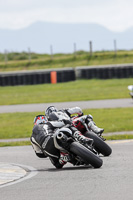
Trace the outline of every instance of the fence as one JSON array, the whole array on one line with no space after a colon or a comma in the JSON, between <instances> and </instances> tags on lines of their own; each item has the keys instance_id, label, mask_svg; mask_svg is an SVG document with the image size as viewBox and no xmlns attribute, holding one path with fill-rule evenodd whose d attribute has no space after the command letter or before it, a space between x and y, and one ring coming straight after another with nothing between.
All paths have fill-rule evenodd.
<instances>
[{"instance_id":1,"label":"fence","mask_svg":"<svg viewBox=\"0 0 133 200\"><path fill-rule=\"evenodd\" d=\"M61 69L45 70L28 71L22 72L10 72L0 73L0 86L6 86L25 85L30 85L48 83L56 83L64 82L73 81L77 79L91 79L95 78L100 79L122 78L129 78L133 77L133 64L123 64L121 65L115 65L97 66L93 66L70 68ZM51 74L54 70L54 82L52 82Z\"/></svg>"},{"instance_id":2,"label":"fence","mask_svg":"<svg viewBox=\"0 0 133 200\"><path fill-rule=\"evenodd\" d=\"M77 67L76 70L76 78L81 79L81 78L88 79L98 78L99 79L103 79L120 78L128 78L133 77L133 64L122 64L120 65L113 65L99 66L83 67L85 66L81 67Z\"/></svg>"},{"instance_id":3,"label":"fence","mask_svg":"<svg viewBox=\"0 0 133 200\"><path fill-rule=\"evenodd\" d=\"M36 84L51 83L51 74L52 70L40 70L36 71L32 71L18 72L13 72L7 73L9 72L4 73L0 73L0 86L7 86L24 85L32 85ZM57 82L61 82L74 81L75 79L75 73L73 69L71 68L67 68L69 69L58 70L60 69L55 70L57 78Z\"/></svg>"}]
</instances>

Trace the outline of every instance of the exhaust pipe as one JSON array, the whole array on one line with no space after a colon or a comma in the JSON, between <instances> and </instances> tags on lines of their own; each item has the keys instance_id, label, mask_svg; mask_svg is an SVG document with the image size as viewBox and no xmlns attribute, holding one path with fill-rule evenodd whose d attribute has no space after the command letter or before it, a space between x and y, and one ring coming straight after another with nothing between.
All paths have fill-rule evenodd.
<instances>
[{"instance_id":1,"label":"exhaust pipe","mask_svg":"<svg viewBox=\"0 0 133 200\"><path fill-rule=\"evenodd\" d=\"M64 134L61 132L60 131L57 135L57 139L62 140L60 139L64 139Z\"/></svg>"}]
</instances>

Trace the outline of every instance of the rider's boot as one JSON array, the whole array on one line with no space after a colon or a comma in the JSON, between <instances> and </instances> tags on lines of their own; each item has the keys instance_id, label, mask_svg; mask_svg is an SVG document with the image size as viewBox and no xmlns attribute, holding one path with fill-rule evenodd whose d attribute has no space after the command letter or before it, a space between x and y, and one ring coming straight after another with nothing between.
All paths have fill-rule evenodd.
<instances>
[{"instance_id":1,"label":"rider's boot","mask_svg":"<svg viewBox=\"0 0 133 200\"><path fill-rule=\"evenodd\" d=\"M84 163L83 162L78 160L71 154L66 153L62 152L61 151L60 156L59 162L62 167L59 168L61 168L68 162L69 162L74 165L84 165Z\"/></svg>"},{"instance_id":2,"label":"rider's boot","mask_svg":"<svg viewBox=\"0 0 133 200\"><path fill-rule=\"evenodd\" d=\"M70 158L68 154L68 153L61 152L60 155L59 162L61 165L65 165L69 160L70 162Z\"/></svg>"},{"instance_id":3,"label":"rider's boot","mask_svg":"<svg viewBox=\"0 0 133 200\"><path fill-rule=\"evenodd\" d=\"M88 126L94 133L98 134L102 134L104 130L103 128L100 128L95 125L94 121L90 121L88 124Z\"/></svg>"},{"instance_id":4,"label":"rider's boot","mask_svg":"<svg viewBox=\"0 0 133 200\"><path fill-rule=\"evenodd\" d=\"M81 134L81 132L77 131L75 131L73 135L75 139L76 138L80 143L84 144L88 144L86 145L92 146L93 142L93 139L86 137Z\"/></svg>"}]
</instances>

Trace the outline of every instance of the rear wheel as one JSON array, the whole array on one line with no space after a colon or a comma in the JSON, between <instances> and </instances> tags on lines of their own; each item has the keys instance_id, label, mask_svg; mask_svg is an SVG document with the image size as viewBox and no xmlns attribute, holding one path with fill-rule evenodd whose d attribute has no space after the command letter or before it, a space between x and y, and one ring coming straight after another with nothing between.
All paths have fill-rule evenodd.
<instances>
[{"instance_id":1,"label":"rear wheel","mask_svg":"<svg viewBox=\"0 0 133 200\"><path fill-rule=\"evenodd\" d=\"M72 142L74 143L71 143L70 147L70 151L78 156L82 158L82 159L85 163L86 164L90 164L95 168L100 168L102 166L103 162L103 160L98 156L85 147L81 144L77 142Z\"/></svg>"},{"instance_id":2,"label":"rear wheel","mask_svg":"<svg viewBox=\"0 0 133 200\"><path fill-rule=\"evenodd\" d=\"M108 156L112 153L112 149L109 147L107 143L106 143L99 137L94 133L91 131L89 131L84 134L85 136L94 140L94 147L98 153L100 153L105 156Z\"/></svg>"}]
</instances>

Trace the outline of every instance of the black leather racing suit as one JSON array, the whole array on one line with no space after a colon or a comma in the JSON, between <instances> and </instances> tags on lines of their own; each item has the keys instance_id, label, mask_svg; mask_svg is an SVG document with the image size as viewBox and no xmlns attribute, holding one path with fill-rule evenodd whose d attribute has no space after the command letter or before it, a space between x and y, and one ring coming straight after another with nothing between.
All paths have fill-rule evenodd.
<instances>
[{"instance_id":1,"label":"black leather racing suit","mask_svg":"<svg viewBox=\"0 0 133 200\"><path fill-rule=\"evenodd\" d=\"M59 150L55 148L54 144L53 135L56 129L59 128L63 127L65 124L62 122L54 121L56 122L48 122L44 124L35 125L33 128L32 133L30 140L34 150L37 156L41 158L49 157L53 165L57 168L61 168L62 166L59 162L60 155L60 151Z\"/></svg>"}]
</instances>

